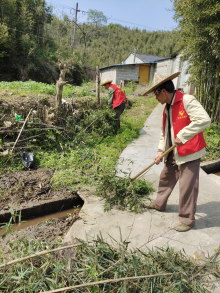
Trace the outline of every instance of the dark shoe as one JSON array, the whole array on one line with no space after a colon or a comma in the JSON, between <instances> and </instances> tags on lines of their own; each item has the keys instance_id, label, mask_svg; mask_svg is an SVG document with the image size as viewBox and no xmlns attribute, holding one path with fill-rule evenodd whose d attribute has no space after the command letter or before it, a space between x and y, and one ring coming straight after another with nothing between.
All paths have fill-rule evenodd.
<instances>
[{"instance_id":1,"label":"dark shoe","mask_svg":"<svg viewBox=\"0 0 220 293\"><path fill-rule=\"evenodd\" d=\"M194 226L189 226L180 222L173 228L173 229L179 232L184 232L189 230Z\"/></svg>"}]
</instances>

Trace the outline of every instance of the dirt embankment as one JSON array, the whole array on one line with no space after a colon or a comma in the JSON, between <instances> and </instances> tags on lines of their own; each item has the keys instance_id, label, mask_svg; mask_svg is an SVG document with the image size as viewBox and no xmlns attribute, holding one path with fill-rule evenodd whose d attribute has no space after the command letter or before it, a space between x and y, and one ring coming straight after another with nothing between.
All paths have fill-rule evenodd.
<instances>
[{"instance_id":1,"label":"dirt embankment","mask_svg":"<svg viewBox=\"0 0 220 293\"><path fill-rule=\"evenodd\" d=\"M70 193L65 189L57 190L53 190L51 182L51 179L54 173L52 169L39 168L39 169L27 171L23 170L15 172L11 174L5 174L0 177L0 222L7 222L11 216L11 212L16 211L17 214L21 213L22 218L25 219L51 213L56 212L69 208L83 204L83 202L77 193Z\"/></svg>"},{"instance_id":2,"label":"dirt embankment","mask_svg":"<svg viewBox=\"0 0 220 293\"><path fill-rule=\"evenodd\" d=\"M70 209L76 206L82 206L83 202L77 193L70 193L64 189L55 191L52 187L51 181L54 171L50 169L39 168L35 170L22 170L9 174L5 174L0 177L0 223L0 227L3 226L3 222L8 222L11 217L16 220L16 215L21 213L22 219L26 219L41 215L60 211L64 209ZM4 237L0 237L0 246L7 258L11 258L9 242L13 241L17 238L23 238L36 239L43 241L56 242L58 238L63 236L77 219L80 208L76 208L71 214L53 219L48 219L45 221L18 231L15 234L11 233ZM0 230L0 232L5 232L6 230Z\"/></svg>"}]
</instances>

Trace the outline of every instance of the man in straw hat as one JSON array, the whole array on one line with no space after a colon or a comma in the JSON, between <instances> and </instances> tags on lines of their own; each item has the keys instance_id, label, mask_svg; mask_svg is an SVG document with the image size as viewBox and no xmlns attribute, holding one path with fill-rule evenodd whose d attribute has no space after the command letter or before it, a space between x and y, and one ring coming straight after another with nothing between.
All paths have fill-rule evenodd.
<instances>
[{"instance_id":1,"label":"man in straw hat","mask_svg":"<svg viewBox=\"0 0 220 293\"><path fill-rule=\"evenodd\" d=\"M112 84L112 80L110 80L106 78L107 79L104 79L101 85L102 86L104 86L108 91L108 105L111 105L112 107L116 112L116 117L115 134L117 134L117 132L120 127L120 116L123 112L125 108L125 104L127 100L127 99L124 94L124 93L120 87L114 84Z\"/></svg>"},{"instance_id":2,"label":"man in straw hat","mask_svg":"<svg viewBox=\"0 0 220 293\"><path fill-rule=\"evenodd\" d=\"M173 229L180 232L187 231L195 225L195 220L196 206L198 194L199 180L200 158L205 155L205 148L206 144L202 132L211 122L207 113L194 96L182 93L178 90L174 90L174 85L172 80L178 76L181 72L177 72L167 77L163 78L142 95L147 95L153 92L160 103L165 105L163 113L163 120L157 155L154 158L155 163L158 164L163 160L158 159L168 148L175 144L178 146L164 158L165 164L160 176L159 185L156 199L152 202L144 205L147 208L155 209L159 211L164 211L169 197L178 180L179 180L179 223L175 225Z\"/></svg>"}]
</instances>

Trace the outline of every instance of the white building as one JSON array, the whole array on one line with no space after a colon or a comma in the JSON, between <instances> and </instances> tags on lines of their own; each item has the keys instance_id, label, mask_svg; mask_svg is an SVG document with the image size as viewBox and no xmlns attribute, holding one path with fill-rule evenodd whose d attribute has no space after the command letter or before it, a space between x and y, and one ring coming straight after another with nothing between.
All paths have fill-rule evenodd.
<instances>
[{"instance_id":1,"label":"white building","mask_svg":"<svg viewBox=\"0 0 220 293\"><path fill-rule=\"evenodd\" d=\"M179 89L186 93L193 93L195 88L191 85L187 85L186 83L189 77L186 73L187 61L183 62L181 59L181 54L174 54L170 57L165 57L153 55L138 53L131 52L122 62L121 64L117 64L110 66L100 68L100 72L101 82L106 78L111 79L114 84L120 85L122 80L126 82L130 81L134 81L141 85L147 85L151 81L152 81L155 73L166 76L168 76L177 71L181 71L181 74L176 78L173 81L176 89Z\"/></svg>"}]
</instances>

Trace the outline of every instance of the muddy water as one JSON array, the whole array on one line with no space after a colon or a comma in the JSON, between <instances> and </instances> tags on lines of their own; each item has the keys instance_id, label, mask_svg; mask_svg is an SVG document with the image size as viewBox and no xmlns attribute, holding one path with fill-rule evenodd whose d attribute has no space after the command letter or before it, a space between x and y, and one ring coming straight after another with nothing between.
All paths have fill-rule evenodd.
<instances>
[{"instance_id":1,"label":"muddy water","mask_svg":"<svg viewBox=\"0 0 220 293\"><path fill-rule=\"evenodd\" d=\"M39 217L34 218L23 222L18 224L14 224L12 227L13 232L14 231L18 231L18 230L22 229L35 225L44 221L51 218L55 219L56 218L60 218L69 214L76 213L76 209L75 208L71 208L73 209L70 209L55 213ZM7 230L4 228L0 228L0 236ZM5 224L0 224L0 227L4 225Z\"/></svg>"}]
</instances>

